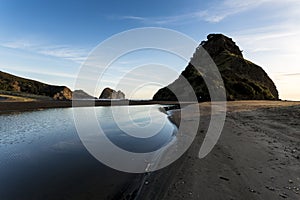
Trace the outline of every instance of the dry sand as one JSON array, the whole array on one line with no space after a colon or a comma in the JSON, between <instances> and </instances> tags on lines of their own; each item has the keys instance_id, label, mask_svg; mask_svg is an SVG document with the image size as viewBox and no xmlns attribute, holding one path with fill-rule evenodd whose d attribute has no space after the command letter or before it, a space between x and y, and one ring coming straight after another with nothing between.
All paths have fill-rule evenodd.
<instances>
[{"instance_id":1,"label":"dry sand","mask_svg":"<svg viewBox=\"0 0 300 200\"><path fill-rule=\"evenodd\" d=\"M197 158L198 153L208 126L209 119L209 115L201 116L200 128L194 142L191 147L181 159L167 170L151 180L155 184L161 183L168 186L162 190L153 191L150 185L148 189L144 188L144 193L146 198L140 195L140 199L164 199L168 200L185 199L250 199L300 199L300 119L300 102L268 101L236 101L234 102L228 102L226 122L220 138L217 144L209 155L202 159ZM209 103L204 103L199 105L204 114L209 108ZM174 113L175 119L179 114L179 110ZM163 183L168 179L169 184ZM155 194L148 198L150 193ZM172 167L176 169L172 173Z\"/></svg>"},{"instance_id":2,"label":"dry sand","mask_svg":"<svg viewBox=\"0 0 300 200\"><path fill-rule=\"evenodd\" d=\"M35 99L24 97L14 96L12 95L0 94L0 102L22 102L35 101Z\"/></svg>"}]
</instances>

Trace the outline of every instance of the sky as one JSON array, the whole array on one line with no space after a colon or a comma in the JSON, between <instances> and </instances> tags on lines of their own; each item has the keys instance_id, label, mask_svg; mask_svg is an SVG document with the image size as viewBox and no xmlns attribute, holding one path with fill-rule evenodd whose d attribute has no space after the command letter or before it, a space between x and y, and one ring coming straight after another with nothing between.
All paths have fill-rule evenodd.
<instances>
[{"instance_id":1,"label":"sky","mask_svg":"<svg viewBox=\"0 0 300 200\"><path fill-rule=\"evenodd\" d=\"M75 90L74 82L83 64L90 54L100 43L121 32L136 28L149 27L157 27L166 28L178 31L192 38L200 43L210 33L222 33L232 38L243 51L244 57L261 66L276 84L281 99L294 100L300 100L300 70L299 66L300 60L300 11L300 0L246 0L174 0L162 1L154 0L150 1L136 0L125 1L119 0L104 1L80 0L75 1L57 0L18 0L0 0L0 70L5 72L55 85L65 85ZM128 98L150 99L157 89L175 80L186 65L186 61L166 52L155 50L140 50L121 57L111 64L106 72L97 83L97 90L90 91L89 88L81 88L93 95L98 96L103 88L110 87L123 90ZM120 80L125 77L126 84L120 84ZM127 77L129 70L131 76Z\"/></svg>"}]
</instances>

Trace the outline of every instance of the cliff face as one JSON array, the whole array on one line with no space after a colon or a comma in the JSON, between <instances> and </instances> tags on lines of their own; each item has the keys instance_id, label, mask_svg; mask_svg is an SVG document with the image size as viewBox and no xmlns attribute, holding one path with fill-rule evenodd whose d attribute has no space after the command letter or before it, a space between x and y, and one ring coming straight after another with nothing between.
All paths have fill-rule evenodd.
<instances>
[{"instance_id":1,"label":"cliff face","mask_svg":"<svg viewBox=\"0 0 300 200\"><path fill-rule=\"evenodd\" d=\"M100 99L125 99L125 94L119 90L120 91L116 91L110 88L105 88L102 92L99 98Z\"/></svg>"},{"instance_id":2,"label":"cliff face","mask_svg":"<svg viewBox=\"0 0 300 200\"><path fill-rule=\"evenodd\" d=\"M68 87L62 86L58 86L50 85L36 81L19 77L3 72L0 71L0 90L8 91L21 92L31 94L46 96L50 97L56 100L68 100L72 99L72 92Z\"/></svg>"},{"instance_id":3,"label":"cliff face","mask_svg":"<svg viewBox=\"0 0 300 200\"><path fill-rule=\"evenodd\" d=\"M227 98L229 100L278 100L278 92L275 85L263 69L259 66L243 58L242 52L232 39L220 34L211 34L206 38L209 40L201 42L200 46L202 46L210 55L219 69L224 82ZM181 75L188 81L194 90L199 101L206 101L210 100L208 90L202 77L190 62ZM159 90L153 97L154 100L176 100L175 95L167 88L172 88L179 95L183 89L180 84L179 78L166 87ZM194 62L200 50L197 48L192 58Z\"/></svg>"}]
</instances>

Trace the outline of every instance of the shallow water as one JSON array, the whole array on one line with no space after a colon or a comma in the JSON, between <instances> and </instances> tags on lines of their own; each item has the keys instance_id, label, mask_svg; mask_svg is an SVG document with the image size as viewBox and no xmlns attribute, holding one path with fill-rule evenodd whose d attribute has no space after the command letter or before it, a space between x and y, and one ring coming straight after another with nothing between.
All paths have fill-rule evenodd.
<instances>
[{"instance_id":1,"label":"shallow water","mask_svg":"<svg viewBox=\"0 0 300 200\"><path fill-rule=\"evenodd\" d=\"M130 189L128 185L138 183L141 179L141 174L131 174L114 170L101 163L92 156L85 148L80 140L75 127L73 116L73 111L86 112L93 108L99 124L112 143L125 150L132 152L149 152L154 151L167 144L171 141L176 127L167 120L167 116L158 110L159 105L152 105L150 106L122 106L118 107L112 112L112 107L78 108L50 109L46 110L13 114L0 115L0 200L21 199L110 199L123 193ZM157 134L150 135L156 131L159 130Z\"/></svg>"}]
</instances>

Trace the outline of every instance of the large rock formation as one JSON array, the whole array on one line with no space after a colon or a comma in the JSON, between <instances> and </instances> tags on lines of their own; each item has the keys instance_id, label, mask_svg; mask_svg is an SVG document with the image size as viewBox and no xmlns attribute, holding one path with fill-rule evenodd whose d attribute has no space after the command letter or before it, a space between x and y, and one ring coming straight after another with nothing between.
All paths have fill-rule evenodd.
<instances>
[{"instance_id":1,"label":"large rock formation","mask_svg":"<svg viewBox=\"0 0 300 200\"><path fill-rule=\"evenodd\" d=\"M220 34L211 34L206 38L209 40L201 42L200 46L202 46L210 55L216 64L223 79L226 91L226 95L228 100L278 100L278 92L273 82L262 68L255 64L243 58L242 52L232 39ZM182 73L180 77L172 83L166 87L161 89L154 95L153 100L177 100L177 99L170 89L175 90L177 95L178 94L184 93L184 89L181 83L181 77L184 77L190 84L194 90L199 101L209 101L210 99L209 93L203 78L199 72L194 67L191 63L197 62L197 56L201 53L198 47L191 60L191 61Z\"/></svg>"},{"instance_id":2,"label":"large rock formation","mask_svg":"<svg viewBox=\"0 0 300 200\"><path fill-rule=\"evenodd\" d=\"M23 78L16 76L3 72L0 71L0 90L18 92L31 94L38 95L47 96L52 98L56 100L68 100L72 99L72 92L68 87L62 86L49 85L47 84L32 80Z\"/></svg>"},{"instance_id":3,"label":"large rock formation","mask_svg":"<svg viewBox=\"0 0 300 200\"><path fill-rule=\"evenodd\" d=\"M100 99L125 99L125 94L119 90L120 91L116 91L110 88L105 88L102 92L99 98Z\"/></svg>"}]
</instances>

